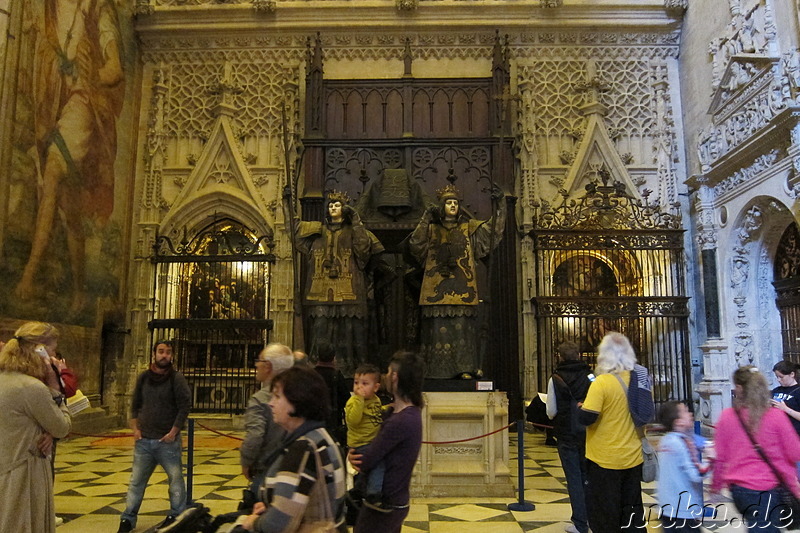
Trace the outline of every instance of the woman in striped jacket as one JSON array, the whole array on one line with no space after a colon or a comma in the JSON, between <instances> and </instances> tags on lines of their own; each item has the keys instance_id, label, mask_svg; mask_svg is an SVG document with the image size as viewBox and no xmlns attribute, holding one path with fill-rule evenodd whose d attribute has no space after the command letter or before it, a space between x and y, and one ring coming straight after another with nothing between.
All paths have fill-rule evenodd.
<instances>
[{"instance_id":1,"label":"woman in striped jacket","mask_svg":"<svg viewBox=\"0 0 800 533\"><path fill-rule=\"evenodd\" d=\"M241 526L247 530L262 533L285 533L302 531L314 524L326 523L330 527L344 528L345 467L337 445L324 427L329 408L328 393L323 379L310 368L295 366L276 376L273 382L273 396L270 402L274 421L287 431L282 455L272 464L260 492L261 500ZM324 491L317 483L324 478Z\"/></svg>"}]
</instances>

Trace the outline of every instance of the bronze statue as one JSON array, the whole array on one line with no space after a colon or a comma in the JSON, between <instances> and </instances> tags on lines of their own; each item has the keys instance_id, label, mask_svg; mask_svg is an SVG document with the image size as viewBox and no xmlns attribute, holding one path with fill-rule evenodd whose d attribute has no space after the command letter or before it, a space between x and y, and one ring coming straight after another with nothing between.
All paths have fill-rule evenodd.
<instances>
[{"instance_id":1,"label":"bronze statue","mask_svg":"<svg viewBox=\"0 0 800 533\"><path fill-rule=\"evenodd\" d=\"M420 350L426 360L428 378L451 378L465 372L476 372L480 370L477 338L479 298L475 261L488 255L501 238L505 221L505 205L501 201L494 220L473 220L461 209L458 190L451 184L437 191L439 206L428 208L409 239L409 250L424 270L419 301L421 312ZM494 200L499 200L504 195L499 188L491 192ZM493 228L495 236L491 236Z\"/></svg>"},{"instance_id":2,"label":"bronze statue","mask_svg":"<svg viewBox=\"0 0 800 533\"><path fill-rule=\"evenodd\" d=\"M376 236L365 228L358 213L348 205L349 199L346 193L334 191L327 197L327 213L324 222L295 221L295 231L297 250L305 257L305 278L303 300L306 318L310 321L308 330L310 337L306 345L311 357L315 360L318 344L327 343L336 347L340 370L347 376L351 376L358 365L366 361L367 349L367 300L368 284L366 270L371 259L385 250Z\"/></svg>"}]
</instances>

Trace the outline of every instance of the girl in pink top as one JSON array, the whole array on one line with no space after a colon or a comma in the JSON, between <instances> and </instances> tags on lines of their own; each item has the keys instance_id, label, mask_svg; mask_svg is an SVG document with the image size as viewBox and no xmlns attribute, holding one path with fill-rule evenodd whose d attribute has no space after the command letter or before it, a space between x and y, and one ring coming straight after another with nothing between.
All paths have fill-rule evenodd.
<instances>
[{"instance_id":1,"label":"girl in pink top","mask_svg":"<svg viewBox=\"0 0 800 533\"><path fill-rule=\"evenodd\" d=\"M749 531L765 533L778 532L782 521L786 517L787 509L781 505L777 490L781 484L790 488L796 495L800 496L800 488L795 465L800 459L800 440L786 414L770 407L770 391L765 377L754 366L743 366L733 373L734 395L733 407L723 411L717 424L715 436L716 461L714 465L711 493L718 493L725 485L729 488L737 509L742 513ZM778 480L770 467L761 457L751 442L749 432L782 479Z\"/></svg>"}]
</instances>

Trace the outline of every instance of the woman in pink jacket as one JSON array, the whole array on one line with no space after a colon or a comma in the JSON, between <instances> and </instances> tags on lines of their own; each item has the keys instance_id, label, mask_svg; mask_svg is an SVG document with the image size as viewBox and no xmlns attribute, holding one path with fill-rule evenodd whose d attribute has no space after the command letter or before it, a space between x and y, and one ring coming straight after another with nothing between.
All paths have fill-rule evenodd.
<instances>
[{"instance_id":1,"label":"woman in pink jacket","mask_svg":"<svg viewBox=\"0 0 800 533\"><path fill-rule=\"evenodd\" d=\"M754 366L743 366L733 373L734 395L733 407L723 411L717 424L715 436L716 460L714 467L711 493L718 493L725 485L729 488L737 509L742 513L750 532L770 533L778 532L788 512L786 506L780 504L778 490L782 484L800 497L796 466L800 458L800 439L794 430L787 415L780 410L770 407L770 391L765 377ZM781 478L776 478L773 468ZM769 464L762 458L762 452Z\"/></svg>"}]
</instances>

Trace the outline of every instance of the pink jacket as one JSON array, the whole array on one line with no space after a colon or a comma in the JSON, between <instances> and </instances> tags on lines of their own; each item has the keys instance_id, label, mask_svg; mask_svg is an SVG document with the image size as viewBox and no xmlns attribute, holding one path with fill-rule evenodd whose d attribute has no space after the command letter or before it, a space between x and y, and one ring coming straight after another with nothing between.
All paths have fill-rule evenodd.
<instances>
[{"instance_id":1,"label":"pink jacket","mask_svg":"<svg viewBox=\"0 0 800 533\"><path fill-rule=\"evenodd\" d=\"M717 424L714 438L716 455L711 486L712 491L718 491L722 488L733 484L753 490L770 490L779 484L772 471L755 450L733 408L728 408L723 411ZM755 439L774 467L781 475L784 485L789 486L796 495L800 496L796 466L800 459L800 440L787 415L778 409L769 408L763 416ZM742 419L747 420L747 409L742 409Z\"/></svg>"}]
</instances>

